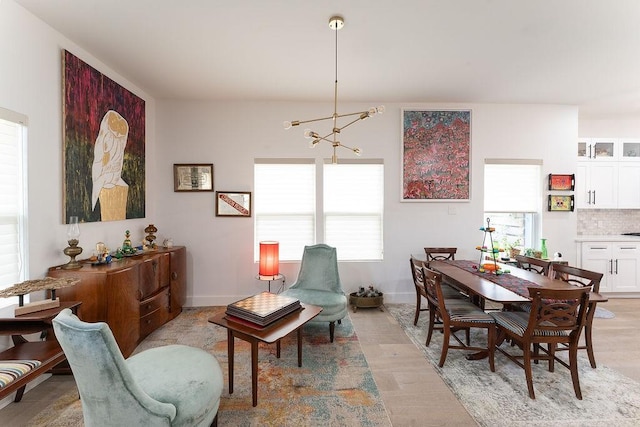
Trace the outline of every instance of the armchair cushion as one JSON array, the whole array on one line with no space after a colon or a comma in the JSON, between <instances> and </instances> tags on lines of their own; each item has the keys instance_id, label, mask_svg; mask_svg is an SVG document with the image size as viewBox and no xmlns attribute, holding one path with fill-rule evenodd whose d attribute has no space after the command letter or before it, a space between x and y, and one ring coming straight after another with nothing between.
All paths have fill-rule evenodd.
<instances>
[{"instance_id":1,"label":"armchair cushion","mask_svg":"<svg viewBox=\"0 0 640 427\"><path fill-rule=\"evenodd\" d=\"M199 425L211 413L216 414L219 406L223 383L222 371L214 358L205 351L194 351L192 347L181 345L169 345L161 347L152 348L132 356L125 361L132 375L133 379L152 398L158 401L172 404L176 409L176 417L171 421L171 426L188 426Z\"/></svg>"},{"instance_id":2,"label":"armchair cushion","mask_svg":"<svg viewBox=\"0 0 640 427\"><path fill-rule=\"evenodd\" d=\"M314 305L319 306L323 308L322 312L314 318L314 321L334 321L339 320L345 317L347 313L347 298L344 294L312 289L296 289L292 288L286 291L286 295L290 297L296 298L303 302Z\"/></svg>"}]
</instances>

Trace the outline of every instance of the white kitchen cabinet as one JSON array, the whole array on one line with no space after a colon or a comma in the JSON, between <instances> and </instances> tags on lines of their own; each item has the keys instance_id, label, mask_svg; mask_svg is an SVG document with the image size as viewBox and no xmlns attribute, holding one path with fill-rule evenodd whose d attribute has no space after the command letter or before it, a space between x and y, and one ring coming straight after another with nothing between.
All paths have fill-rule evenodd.
<instances>
[{"instance_id":1,"label":"white kitchen cabinet","mask_svg":"<svg viewBox=\"0 0 640 427\"><path fill-rule=\"evenodd\" d=\"M614 139L592 138L585 138L578 141L578 160L599 161L608 161L616 159L619 155L619 141Z\"/></svg>"},{"instance_id":2,"label":"white kitchen cabinet","mask_svg":"<svg viewBox=\"0 0 640 427\"><path fill-rule=\"evenodd\" d=\"M600 209L617 208L618 178L618 164L615 162L591 162L579 161L577 167L576 171L575 194L576 198L575 203L577 208L590 209Z\"/></svg>"},{"instance_id":3,"label":"white kitchen cabinet","mask_svg":"<svg viewBox=\"0 0 640 427\"><path fill-rule=\"evenodd\" d=\"M617 200L617 208L634 209L640 209L640 162L638 161L620 162L618 165L618 177Z\"/></svg>"},{"instance_id":4,"label":"white kitchen cabinet","mask_svg":"<svg viewBox=\"0 0 640 427\"><path fill-rule=\"evenodd\" d=\"M623 139L619 141L619 148L617 152L619 155L619 160L624 161L631 161L636 162L640 161L640 140L632 139Z\"/></svg>"},{"instance_id":5,"label":"white kitchen cabinet","mask_svg":"<svg viewBox=\"0 0 640 427\"><path fill-rule=\"evenodd\" d=\"M584 269L599 272L603 274L603 278L600 285L600 291L606 293L629 293L640 292L640 241L616 242L609 242L599 241L597 242L582 242L580 267Z\"/></svg>"}]
</instances>

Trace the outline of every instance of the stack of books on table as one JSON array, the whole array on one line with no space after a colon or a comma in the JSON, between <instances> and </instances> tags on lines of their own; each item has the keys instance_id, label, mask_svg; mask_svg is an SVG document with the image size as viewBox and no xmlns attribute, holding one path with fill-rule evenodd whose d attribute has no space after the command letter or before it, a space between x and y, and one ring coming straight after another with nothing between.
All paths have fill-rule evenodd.
<instances>
[{"instance_id":1,"label":"stack of books on table","mask_svg":"<svg viewBox=\"0 0 640 427\"><path fill-rule=\"evenodd\" d=\"M227 306L226 314L229 319L233 321L248 322L248 326L264 327L285 316L301 308L300 301L295 298L274 294L266 291L261 293L235 302Z\"/></svg>"}]
</instances>

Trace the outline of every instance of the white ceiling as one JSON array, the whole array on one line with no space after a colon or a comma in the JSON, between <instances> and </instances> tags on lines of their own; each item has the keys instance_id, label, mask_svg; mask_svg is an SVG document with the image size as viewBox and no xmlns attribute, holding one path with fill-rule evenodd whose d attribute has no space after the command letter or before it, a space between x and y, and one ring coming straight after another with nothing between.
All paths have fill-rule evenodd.
<instances>
[{"instance_id":1,"label":"white ceiling","mask_svg":"<svg viewBox=\"0 0 640 427\"><path fill-rule=\"evenodd\" d=\"M338 73L340 101L389 102L549 103L579 105L581 117L640 117L640 0L630 0L246 0L14 0L155 98L198 100L231 99L274 101L332 101L335 72L335 34L328 26L329 17L337 13L345 18L345 27L339 31Z\"/></svg>"}]
</instances>

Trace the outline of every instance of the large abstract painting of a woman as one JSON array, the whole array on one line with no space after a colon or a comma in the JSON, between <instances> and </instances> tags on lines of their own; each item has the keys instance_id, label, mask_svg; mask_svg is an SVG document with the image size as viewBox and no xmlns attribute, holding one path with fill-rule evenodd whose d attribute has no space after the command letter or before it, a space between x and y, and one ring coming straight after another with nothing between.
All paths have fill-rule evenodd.
<instances>
[{"instance_id":1,"label":"large abstract painting of a woman","mask_svg":"<svg viewBox=\"0 0 640 427\"><path fill-rule=\"evenodd\" d=\"M64 219L78 215L80 222L111 221L145 217L145 101L90 66L66 50L63 52L64 74L63 132L64 148Z\"/></svg>"}]
</instances>

